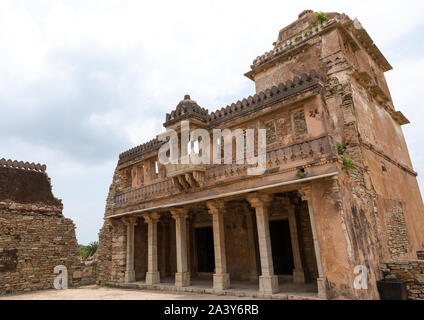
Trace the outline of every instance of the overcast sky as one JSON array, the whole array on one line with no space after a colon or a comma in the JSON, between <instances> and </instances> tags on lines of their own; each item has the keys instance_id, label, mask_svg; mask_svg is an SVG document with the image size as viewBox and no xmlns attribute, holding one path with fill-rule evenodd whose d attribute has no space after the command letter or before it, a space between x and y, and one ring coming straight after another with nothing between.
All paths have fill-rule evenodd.
<instances>
[{"instance_id":1,"label":"overcast sky","mask_svg":"<svg viewBox=\"0 0 424 320\"><path fill-rule=\"evenodd\" d=\"M73 219L77 227L78 242L83 244L97 240L97 234L103 222L105 201L119 153L153 138L161 132L166 113L172 110L185 94L190 94L201 106L213 111L252 94L254 90L253 83L242 75L250 69L253 59L271 49L280 29L297 19L298 14L305 9L344 12L352 18L357 17L395 69L386 74L396 108L402 111L413 123L404 129L415 170L424 175L424 133L419 98L423 92L424 48L424 2L420 1L249 1L166 1L61 0L0 0L0 157L47 164L55 196L63 199L65 216ZM419 175L420 185L424 189L424 179Z\"/></svg>"}]
</instances>

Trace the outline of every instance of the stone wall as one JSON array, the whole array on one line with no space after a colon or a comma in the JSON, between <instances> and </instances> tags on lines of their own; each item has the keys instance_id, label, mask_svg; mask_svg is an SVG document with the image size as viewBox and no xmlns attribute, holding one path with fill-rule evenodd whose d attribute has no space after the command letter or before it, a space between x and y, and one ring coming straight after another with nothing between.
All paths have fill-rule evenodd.
<instances>
[{"instance_id":1,"label":"stone wall","mask_svg":"<svg viewBox=\"0 0 424 320\"><path fill-rule=\"evenodd\" d=\"M399 261L393 260L381 264L381 270L385 276L393 275L397 278L401 280L405 280L407 283L408 299L413 300L424 300L424 261L420 260Z\"/></svg>"},{"instance_id":2,"label":"stone wall","mask_svg":"<svg viewBox=\"0 0 424 320\"><path fill-rule=\"evenodd\" d=\"M105 223L101 229L99 233L99 246L97 252L97 282L99 283L107 281L110 281L111 277L112 248L112 233L113 229L112 225Z\"/></svg>"},{"instance_id":3,"label":"stone wall","mask_svg":"<svg viewBox=\"0 0 424 320\"><path fill-rule=\"evenodd\" d=\"M54 268L59 265L67 266L68 273L68 286L75 286L93 283L96 271L96 261L81 262L75 232L75 226L71 219L67 219L63 216L61 200L54 198L51 191L50 180L44 170L32 169L30 165L26 167L16 165L7 167L3 162L0 168L0 178L2 187L0 189L0 294L4 294L21 291L28 291L53 288L53 281L58 274L54 274Z\"/></svg>"}]
</instances>

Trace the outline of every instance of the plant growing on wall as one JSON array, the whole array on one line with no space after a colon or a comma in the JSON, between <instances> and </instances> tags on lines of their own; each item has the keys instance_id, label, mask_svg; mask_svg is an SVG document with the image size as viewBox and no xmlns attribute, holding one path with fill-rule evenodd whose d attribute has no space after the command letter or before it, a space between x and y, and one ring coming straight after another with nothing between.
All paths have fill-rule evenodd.
<instances>
[{"instance_id":1,"label":"plant growing on wall","mask_svg":"<svg viewBox=\"0 0 424 320\"><path fill-rule=\"evenodd\" d=\"M343 162L343 166L342 169L347 171L349 170L353 170L357 169L352 160L344 156L344 153L346 149L344 145L338 141L337 146L338 153Z\"/></svg>"},{"instance_id":2,"label":"plant growing on wall","mask_svg":"<svg viewBox=\"0 0 424 320\"><path fill-rule=\"evenodd\" d=\"M342 143L338 142L337 141L337 145L338 153L340 156L344 154L345 150L345 148Z\"/></svg>"},{"instance_id":3,"label":"plant growing on wall","mask_svg":"<svg viewBox=\"0 0 424 320\"><path fill-rule=\"evenodd\" d=\"M296 176L296 177L301 178L307 177L306 176L306 174L305 169L301 169L297 171Z\"/></svg>"},{"instance_id":4,"label":"plant growing on wall","mask_svg":"<svg viewBox=\"0 0 424 320\"><path fill-rule=\"evenodd\" d=\"M324 12L320 11L321 12L316 12L316 17L318 22L322 23L328 21L328 20Z\"/></svg>"}]
</instances>

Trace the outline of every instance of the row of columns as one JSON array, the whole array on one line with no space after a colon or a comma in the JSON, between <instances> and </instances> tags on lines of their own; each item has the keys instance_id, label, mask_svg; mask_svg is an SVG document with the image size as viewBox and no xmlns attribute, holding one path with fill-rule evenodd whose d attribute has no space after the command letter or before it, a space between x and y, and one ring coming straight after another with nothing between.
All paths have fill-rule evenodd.
<instances>
[{"instance_id":1,"label":"row of columns","mask_svg":"<svg viewBox=\"0 0 424 320\"><path fill-rule=\"evenodd\" d=\"M278 277L274 273L268 211L273 195L255 193L247 195L247 200L255 210L256 214L257 228L261 266L261 275L259 279L259 291L266 294L278 293L279 289ZM227 269L224 227L225 201L221 200L213 200L206 203L209 213L212 217L215 259L215 272L213 276L213 287L217 290L222 290L230 288L230 277ZM175 276L175 285L179 287L190 286L191 282L188 266L186 221L188 217L187 209L172 209L171 214L176 226L176 247L177 269ZM160 215L155 212L142 216L148 225L148 270L146 274L146 284L155 284L160 282L160 277L157 260L157 225ZM305 278L300 251L294 206L287 201L288 214L294 263L293 278L294 282L305 283ZM125 282L135 282L134 261L134 228L137 223L135 218L127 218L123 221L127 224L127 260L125 276ZM312 206L308 205L310 212L310 216L319 275L318 286L321 298L324 294L322 266L320 260L319 248L316 236ZM303 195L305 200L310 200L306 191Z\"/></svg>"}]
</instances>

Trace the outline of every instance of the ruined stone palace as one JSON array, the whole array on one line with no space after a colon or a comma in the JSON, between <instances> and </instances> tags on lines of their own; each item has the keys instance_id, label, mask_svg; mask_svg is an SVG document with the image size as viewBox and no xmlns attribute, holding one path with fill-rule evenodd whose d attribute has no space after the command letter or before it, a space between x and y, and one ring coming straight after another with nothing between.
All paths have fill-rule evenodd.
<instances>
[{"instance_id":1,"label":"ruined stone palace","mask_svg":"<svg viewBox=\"0 0 424 320\"><path fill-rule=\"evenodd\" d=\"M281 30L272 50L256 58L246 76L255 83L257 93L214 112L204 109L188 95L165 117L164 128L179 132L182 119L190 121L191 129L202 128L212 133L213 129L266 129L266 172L258 177L246 174L250 165L230 164L191 165L179 164L162 165L158 160L158 151L164 142L157 138L120 154L107 200L104 225L99 234L98 281L102 283L140 283L153 286L166 282L176 287L187 288L200 281L216 291L241 288L246 285L265 296L270 296L284 290L284 284L312 289L318 297L329 299L380 299L375 281L382 280L394 263L424 266L416 254L424 249L424 206L401 127L409 122L393 103L384 73L392 67L357 20L353 21L345 14L327 13L320 20L315 12L308 10L301 13L296 21ZM354 289L355 266L365 266L368 271L368 290ZM424 298L423 290L416 292L416 298Z\"/></svg>"}]
</instances>

